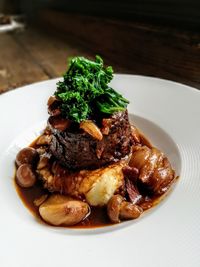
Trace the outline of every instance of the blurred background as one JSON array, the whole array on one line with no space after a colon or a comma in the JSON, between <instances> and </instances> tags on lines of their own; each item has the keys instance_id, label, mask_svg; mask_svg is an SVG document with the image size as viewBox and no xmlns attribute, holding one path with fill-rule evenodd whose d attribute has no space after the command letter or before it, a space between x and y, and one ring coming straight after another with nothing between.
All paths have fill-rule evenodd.
<instances>
[{"instance_id":1,"label":"blurred background","mask_svg":"<svg viewBox=\"0 0 200 267\"><path fill-rule=\"evenodd\" d=\"M172 80L200 88L200 0L194 0L96 0L36 0L32 1L22 0L0 0L0 93L7 91L20 86L34 82L61 76L66 69L67 58L72 56L81 55L91 58L98 54L104 58L107 65L112 65L115 72L137 74L158 77Z\"/></svg>"}]
</instances>

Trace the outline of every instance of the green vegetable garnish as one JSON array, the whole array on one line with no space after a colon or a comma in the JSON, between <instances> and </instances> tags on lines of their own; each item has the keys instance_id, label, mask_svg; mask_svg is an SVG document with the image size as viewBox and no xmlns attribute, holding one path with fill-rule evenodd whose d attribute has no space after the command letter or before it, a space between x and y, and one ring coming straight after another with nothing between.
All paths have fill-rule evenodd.
<instances>
[{"instance_id":1,"label":"green vegetable garnish","mask_svg":"<svg viewBox=\"0 0 200 267\"><path fill-rule=\"evenodd\" d=\"M75 57L71 59L70 63L69 68L63 76L64 80L57 83L57 89L55 94L61 101L61 110L63 115L67 118L78 123L91 117L94 113L101 112L99 113L113 114L114 112L121 111L125 110L129 102L120 94L115 91L115 90L108 86L108 83L112 80L113 76L113 70L111 66L107 67L104 67L102 58L100 56L96 56L96 60L94 61L89 60L83 57Z\"/></svg>"}]
</instances>

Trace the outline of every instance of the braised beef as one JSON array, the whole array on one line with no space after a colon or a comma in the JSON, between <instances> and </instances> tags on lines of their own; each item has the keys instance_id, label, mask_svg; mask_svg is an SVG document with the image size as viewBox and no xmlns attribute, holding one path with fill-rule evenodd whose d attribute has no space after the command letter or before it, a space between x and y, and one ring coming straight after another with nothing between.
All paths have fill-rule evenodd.
<instances>
[{"instance_id":1,"label":"braised beef","mask_svg":"<svg viewBox=\"0 0 200 267\"><path fill-rule=\"evenodd\" d=\"M70 128L63 131L57 129L50 125L52 133L52 139L50 145L50 150L53 155L58 159L60 163L68 168L73 169L83 169L87 168L92 169L98 168L112 162L117 161L126 156L130 153L132 145L134 141L131 135L131 127L128 119L128 115L127 111L115 113L109 117L109 123L108 125L109 129L108 134L104 135L102 140L98 140L94 138L90 135L80 129L75 131L75 130ZM105 129L105 120L103 126Z\"/></svg>"}]
</instances>

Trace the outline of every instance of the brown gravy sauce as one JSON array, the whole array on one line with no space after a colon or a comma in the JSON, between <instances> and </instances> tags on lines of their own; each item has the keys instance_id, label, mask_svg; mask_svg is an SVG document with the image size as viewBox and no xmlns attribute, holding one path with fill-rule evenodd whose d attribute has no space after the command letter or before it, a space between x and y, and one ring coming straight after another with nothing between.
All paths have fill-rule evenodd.
<instances>
[{"instance_id":1,"label":"brown gravy sauce","mask_svg":"<svg viewBox=\"0 0 200 267\"><path fill-rule=\"evenodd\" d=\"M42 220L39 213L38 209L39 208L34 205L34 200L40 197L45 194L49 194L49 192L43 188L41 183L36 183L33 187L29 188L23 188L18 185L15 179L15 187L18 194L24 204L31 212L35 217L39 219L42 223L47 224L47 223ZM106 208L107 207L91 207L91 212L89 216L86 219L79 223L73 226L65 226L63 227L70 228L93 228L105 226L112 225L107 215Z\"/></svg>"},{"instance_id":2,"label":"brown gravy sauce","mask_svg":"<svg viewBox=\"0 0 200 267\"><path fill-rule=\"evenodd\" d=\"M39 214L38 208L34 204L34 200L40 197L45 194L50 194L47 190L42 187L42 183L38 181L33 187L29 188L23 188L19 186L16 182L16 179L14 179L15 187L18 194L24 204L35 217L41 222L45 224L48 224L42 220ZM106 208L107 207L91 207L91 213L86 219L79 223L73 226L63 226L66 228L94 228L112 225L113 224L109 219L107 215ZM163 196L159 197L145 197L145 198L143 202L139 204L143 209L144 210L146 210L158 204L163 197ZM149 147L153 147L149 141L144 135L144 134L140 132L141 143ZM30 147L36 148L36 142L38 138L30 144Z\"/></svg>"}]
</instances>

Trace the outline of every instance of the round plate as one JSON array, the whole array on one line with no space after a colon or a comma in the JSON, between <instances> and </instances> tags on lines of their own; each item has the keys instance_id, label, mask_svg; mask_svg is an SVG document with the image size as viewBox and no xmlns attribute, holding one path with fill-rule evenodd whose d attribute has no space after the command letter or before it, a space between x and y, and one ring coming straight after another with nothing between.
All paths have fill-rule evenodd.
<instances>
[{"instance_id":1,"label":"round plate","mask_svg":"<svg viewBox=\"0 0 200 267\"><path fill-rule=\"evenodd\" d=\"M129 109L131 121L142 130L149 139L168 156L176 172L180 177L173 190L159 205L146 213L140 219L108 227L85 230L76 230L64 228L57 228L44 225L38 222L21 201L16 192L13 184L14 166L14 158L19 149L29 144L42 130L48 117L46 103L49 96L55 91L57 79L34 84L0 95L0 123L1 127L0 136L0 208L1 212L0 221L0 267L7 267L15 266L25 267L46 266L50 267L109 266L121 267L140 266L148 267L191 266L199 266L200 258L200 214L199 210L200 200L200 92L190 87L164 80L146 77L129 75L115 75L112 86L130 100Z\"/></svg>"}]
</instances>

